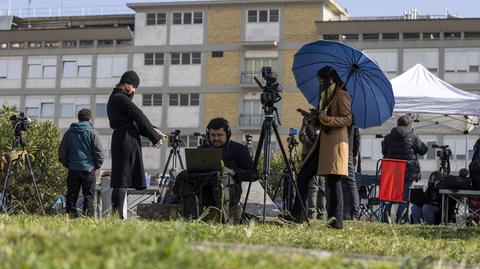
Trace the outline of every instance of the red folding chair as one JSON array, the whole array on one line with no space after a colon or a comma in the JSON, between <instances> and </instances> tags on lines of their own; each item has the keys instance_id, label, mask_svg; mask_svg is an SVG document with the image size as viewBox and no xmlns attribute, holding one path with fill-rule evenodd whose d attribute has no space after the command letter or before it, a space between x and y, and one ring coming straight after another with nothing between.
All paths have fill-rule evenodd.
<instances>
[{"instance_id":1,"label":"red folding chair","mask_svg":"<svg viewBox=\"0 0 480 269\"><path fill-rule=\"evenodd\" d=\"M377 163L377 168L380 162L380 172L379 195L379 200L385 202L390 202L394 203L407 202L407 217L409 213L409 196L406 202L403 198L403 194L405 186L405 179L407 167L407 160L389 159L380 159Z\"/></svg>"}]
</instances>

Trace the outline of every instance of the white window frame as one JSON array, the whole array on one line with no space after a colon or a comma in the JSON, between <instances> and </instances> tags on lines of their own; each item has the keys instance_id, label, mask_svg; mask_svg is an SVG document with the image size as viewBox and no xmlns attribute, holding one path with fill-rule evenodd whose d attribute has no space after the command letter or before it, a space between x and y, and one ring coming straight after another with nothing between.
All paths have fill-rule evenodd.
<instances>
[{"instance_id":1,"label":"white window frame","mask_svg":"<svg viewBox=\"0 0 480 269\"><path fill-rule=\"evenodd\" d=\"M246 19L247 23L279 23L280 21L280 10L277 8L273 8L269 9L248 9L246 14L247 18ZM264 12L267 11L267 21L260 21L260 12ZM276 22L275 19L273 22L271 19L272 17L271 12L275 9L278 13ZM250 17L249 14L250 11L255 11L256 13L255 17L255 21L250 21L249 18Z\"/></svg>"}]
</instances>

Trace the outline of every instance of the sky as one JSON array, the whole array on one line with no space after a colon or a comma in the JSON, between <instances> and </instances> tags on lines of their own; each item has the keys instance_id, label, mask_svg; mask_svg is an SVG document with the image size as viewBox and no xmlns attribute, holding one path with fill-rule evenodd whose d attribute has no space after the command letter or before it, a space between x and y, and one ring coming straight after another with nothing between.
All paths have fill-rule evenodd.
<instances>
[{"instance_id":1,"label":"sky","mask_svg":"<svg viewBox=\"0 0 480 269\"><path fill-rule=\"evenodd\" d=\"M463 17L480 17L480 1L478 0L385 0L336 0L340 5L348 9L350 16L401 16L405 11L416 8L421 14L438 15L443 15L446 8L451 14L457 14ZM125 6L126 3L135 2L162 2L157 0L84 0L80 1L76 0L31 0L31 8L58 8L63 4L63 8L68 8L86 6ZM27 8L29 0L0 0L0 9L7 9L9 1L11 4L11 9Z\"/></svg>"}]
</instances>

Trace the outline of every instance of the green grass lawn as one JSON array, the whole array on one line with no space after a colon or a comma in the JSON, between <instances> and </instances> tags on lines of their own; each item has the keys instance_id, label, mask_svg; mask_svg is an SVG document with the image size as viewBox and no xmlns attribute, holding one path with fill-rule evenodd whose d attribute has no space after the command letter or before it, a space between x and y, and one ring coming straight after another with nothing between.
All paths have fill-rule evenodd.
<instances>
[{"instance_id":1,"label":"green grass lawn","mask_svg":"<svg viewBox=\"0 0 480 269\"><path fill-rule=\"evenodd\" d=\"M480 264L480 231L478 227L463 228L402 225L393 225L363 222L346 222L345 230L334 230L326 228L322 222L316 222L309 225L263 225L259 224L241 225L206 224L199 222L157 222L137 220L122 221L114 219L104 219L99 221L91 219L72 220L65 217L11 216L2 215L0 219L0 268L193 268L407 268L440 268L439 264L457 263ZM244 250L214 246L199 248L199 242L230 243L271 246L272 251ZM330 251L335 254L325 258L288 251L283 248L277 251L273 247L289 247Z\"/></svg>"}]
</instances>

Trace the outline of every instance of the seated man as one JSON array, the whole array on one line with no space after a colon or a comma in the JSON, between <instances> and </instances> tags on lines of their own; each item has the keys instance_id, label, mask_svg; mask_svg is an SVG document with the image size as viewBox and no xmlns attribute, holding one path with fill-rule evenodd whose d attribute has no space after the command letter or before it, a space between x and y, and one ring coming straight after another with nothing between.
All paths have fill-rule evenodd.
<instances>
[{"instance_id":1,"label":"seated man","mask_svg":"<svg viewBox=\"0 0 480 269\"><path fill-rule=\"evenodd\" d=\"M207 126L207 142L199 146L199 148L222 148L224 166L222 175L223 185L228 186L227 180L230 179L233 181L233 187L229 192L229 205L232 209L237 206L240 201L242 191L241 186L242 181L252 181L252 173L253 161L246 146L231 140L231 132L228 121L222 118L213 118ZM182 182L182 177L180 174L174 186L174 194L176 197L181 196L184 191L182 188L188 188ZM205 205L209 205L214 204L213 201L207 201L215 198L211 195L203 195L201 203ZM214 186L211 184L205 184L202 188L210 188ZM205 194L204 189L201 193ZM188 177L191 177L189 173Z\"/></svg>"}]
</instances>

